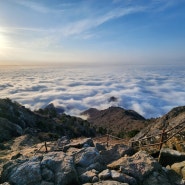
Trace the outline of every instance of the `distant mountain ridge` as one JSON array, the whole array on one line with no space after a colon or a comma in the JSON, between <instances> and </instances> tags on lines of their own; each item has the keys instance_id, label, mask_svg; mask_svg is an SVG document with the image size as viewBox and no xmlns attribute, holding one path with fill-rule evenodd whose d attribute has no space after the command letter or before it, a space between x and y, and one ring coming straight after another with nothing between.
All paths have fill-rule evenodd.
<instances>
[{"instance_id":1,"label":"distant mountain ridge","mask_svg":"<svg viewBox=\"0 0 185 185\"><path fill-rule=\"evenodd\" d=\"M81 113L82 115L87 116L87 120L94 126L99 128L103 128L107 130L107 132L111 132L113 134L119 135L120 133L127 132L133 130L140 130L146 126L146 123L145 118L136 112L132 110L126 110L120 107L110 107L104 110L98 110L94 108L91 108Z\"/></svg>"}]
</instances>

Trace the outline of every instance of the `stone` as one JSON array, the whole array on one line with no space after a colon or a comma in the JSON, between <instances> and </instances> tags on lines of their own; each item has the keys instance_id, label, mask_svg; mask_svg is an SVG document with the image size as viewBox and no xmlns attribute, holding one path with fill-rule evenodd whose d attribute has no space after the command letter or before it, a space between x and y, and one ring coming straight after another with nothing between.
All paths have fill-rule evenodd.
<instances>
[{"instance_id":1,"label":"stone","mask_svg":"<svg viewBox=\"0 0 185 185\"><path fill-rule=\"evenodd\" d=\"M112 170L111 171L111 175L112 179L120 182L129 183L131 185L137 185L137 183L136 179L125 174L117 172L118 171Z\"/></svg>"},{"instance_id":2,"label":"stone","mask_svg":"<svg viewBox=\"0 0 185 185\"><path fill-rule=\"evenodd\" d=\"M56 185L60 185L60 184L64 185L73 184L78 184L78 178L76 170L74 166L73 160L73 156L67 156L65 153L61 152L51 152L47 154L46 154L42 157L43 156L38 156L33 158L29 160L18 160L18 159L12 162L12 161L4 165L2 175L2 181L7 181L11 183L9 184L20 185L40 185L41 183L44 185L45 181L49 185L51 184L51 182Z\"/></svg>"},{"instance_id":3,"label":"stone","mask_svg":"<svg viewBox=\"0 0 185 185\"><path fill-rule=\"evenodd\" d=\"M95 173L91 171L86 171L88 172L83 173L80 177L81 182L83 183L92 182L93 177L97 176L96 175Z\"/></svg>"},{"instance_id":4,"label":"stone","mask_svg":"<svg viewBox=\"0 0 185 185\"><path fill-rule=\"evenodd\" d=\"M134 153L133 149L125 145L121 144L122 145L118 144L114 146L112 146L114 147L109 150L104 150L100 152L100 156L101 154L103 161L106 163L104 164L108 164L114 161L119 159L119 158L124 156L125 155L129 155L129 156L133 154Z\"/></svg>"},{"instance_id":5,"label":"stone","mask_svg":"<svg viewBox=\"0 0 185 185\"><path fill-rule=\"evenodd\" d=\"M89 170L96 169L94 170L100 171L104 170L106 168L104 164L101 163L101 161L97 162L96 162L88 166L86 169Z\"/></svg>"},{"instance_id":6,"label":"stone","mask_svg":"<svg viewBox=\"0 0 185 185\"><path fill-rule=\"evenodd\" d=\"M75 163L77 165L83 167L87 167L97 162L101 161L101 157L98 151L95 147L90 147L82 149L79 153L76 153L74 157Z\"/></svg>"},{"instance_id":7,"label":"stone","mask_svg":"<svg viewBox=\"0 0 185 185\"><path fill-rule=\"evenodd\" d=\"M71 156L67 156L65 153L61 152L51 152L47 154L46 154L41 162L41 166L42 170L44 168L50 169L53 172L54 176L54 181L56 185L61 184L66 185L72 183L78 183L78 178L76 170L74 166L73 159L73 157Z\"/></svg>"},{"instance_id":8,"label":"stone","mask_svg":"<svg viewBox=\"0 0 185 185\"><path fill-rule=\"evenodd\" d=\"M105 152L106 148L104 145L103 145L99 143L96 143L95 146L98 151L103 151L104 150Z\"/></svg>"},{"instance_id":9,"label":"stone","mask_svg":"<svg viewBox=\"0 0 185 185\"><path fill-rule=\"evenodd\" d=\"M105 170L100 173L99 172L99 176L98 174L100 180L107 180L111 178L111 171L108 169Z\"/></svg>"},{"instance_id":10,"label":"stone","mask_svg":"<svg viewBox=\"0 0 185 185\"><path fill-rule=\"evenodd\" d=\"M139 151L134 155L130 157L123 157L116 161L115 161L107 166L111 169L120 169L121 172L135 178L137 180L141 182L143 181L143 179L154 171L158 171L158 170L162 169L161 165L152 157L149 155L144 151Z\"/></svg>"},{"instance_id":11,"label":"stone","mask_svg":"<svg viewBox=\"0 0 185 185\"><path fill-rule=\"evenodd\" d=\"M2 172L2 177L10 182L10 184L21 185L28 185L26 184L35 185L39 185L42 179L41 174L40 165L40 161L28 161L18 165L14 165L7 169L7 171L12 170L9 172ZM6 175L4 178L4 174L6 173ZM7 180L6 178L7 176Z\"/></svg>"},{"instance_id":12,"label":"stone","mask_svg":"<svg viewBox=\"0 0 185 185\"><path fill-rule=\"evenodd\" d=\"M55 180L54 179L54 174L50 169L46 168L44 168L41 173L42 177L42 179L46 180L47 181Z\"/></svg>"},{"instance_id":13,"label":"stone","mask_svg":"<svg viewBox=\"0 0 185 185\"><path fill-rule=\"evenodd\" d=\"M96 176L95 175L92 179L92 183L98 182L99 180L100 179Z\"/></svg>"},{"instance_id":14,"label":"stone","mask_svg":"<svg viewBox=\"0 0 185 185\"><path fill-rule=\"evenodd\" d=\"M121 182L125 182L125 180L121 173L118 172L114 170L111 170L111 176L113 180Z\"/></svg>"},{"instance_id":15,"label":"stone","mask_svg":"<svg viewBox=\"0 0 185 185\"><path fill-rule=\"evenodd\" d=\"M85 139L80 139L73 141L68 144L64 146L63 147L63 151L66 152L69 148L73 147L76 148L81 148L85 146L83 145L87 145L91 147L94 147L94 144L92 139L90 138L83 138Z\"/></svg>"},{"instance_id":16,"label":"stone","mask_svg":"<svg viewBox=\"0 0 185 185\"><path fill-rule=\"evenodd\" d=\"M163 166L171 165L175 163L185 161L185 153L181 153L175 150L173 150L168 148L165 148L161 149L161 150L159 163Z\"/></svg>"}]
</instances>

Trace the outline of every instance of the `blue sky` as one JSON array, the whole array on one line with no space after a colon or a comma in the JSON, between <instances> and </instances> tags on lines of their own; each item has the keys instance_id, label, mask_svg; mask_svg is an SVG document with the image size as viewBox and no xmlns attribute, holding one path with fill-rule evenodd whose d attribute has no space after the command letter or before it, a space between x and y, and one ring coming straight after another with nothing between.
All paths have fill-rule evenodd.
<instances>
[{"instance_id":1,"label":"blue sky","mask_svg":"<svg viewBox=\"0 0 185 185\"><path fill-rule=\"evenodd\" d=\"M77 64L84 63L88 64L100 63L147 64L185 64L185 0L0 0L0 65L13 64L37 64L60 63L73 63Z\"/></svg>"}]
</instances>

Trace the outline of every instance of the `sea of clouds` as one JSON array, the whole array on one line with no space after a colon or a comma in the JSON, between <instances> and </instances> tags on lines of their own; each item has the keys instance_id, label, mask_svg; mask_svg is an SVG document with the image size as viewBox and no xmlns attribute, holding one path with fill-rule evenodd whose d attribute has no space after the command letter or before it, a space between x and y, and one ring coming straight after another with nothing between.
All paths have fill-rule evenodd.
<instances>
[{"instance_id":1,"label":"sea of clouds","mask_svg":"<svg viewBox=\"0 0 185 185\"><path fill-rule=\"evenodd\" d=\"M0 70L0 98L10 98L32 109L32 110L42 108L52 103L56 106L64 108L66 113L72 115L78 115L83 111L93 107L99 109L104 109L113 106L119 106L128 109L133 109L145 117L148 118L161 116L169 111L174 107L178 106L185 105L185 66L164 66L122 65L124 66L111 67L107 68L94 66L89 67L55 66L41 67L43 66L1 67ZM118 101L109 101L110 97L115 97Z\"/></svg>"}]
</instances>

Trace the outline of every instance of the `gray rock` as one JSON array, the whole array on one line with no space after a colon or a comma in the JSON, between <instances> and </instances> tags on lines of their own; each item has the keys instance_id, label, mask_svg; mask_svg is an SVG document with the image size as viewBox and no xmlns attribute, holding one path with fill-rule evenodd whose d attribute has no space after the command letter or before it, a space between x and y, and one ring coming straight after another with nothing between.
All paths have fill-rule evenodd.
<instances>
[{"instance_id":1,"label":"gray rock","mask_svg":"<svg viewBox=\"0 0 185 185\"><path fill-rule=\"evenodd\" d=\"M111 171L108 169L105 170L100 173L99 172L99 176L98 174L100 180L107 180L111 178Z\"/></svg>"},{"instance_id":2,"label":"gray rock","mask_svg":"<svg viewBox=\"0 0 185 185\"><path fill-rule=\"evenodd\" d=\"M47 181L55 180L54 179L54 174L50 169L46 168L44 168L41 173L42 177L42 179L46 180Z\"/></svg>"},{"instance_id":3,"label":"gray rock","mask_svg":"<svg viewBox=\"0 0 185 185\"><path fill-rule=\"evenodd\" d=\"M39 161L33 162L35 161L28 161L24 163L19 165L14 165L16 166L11 167L11 170L7 177L9 179L5 179L7 180L11 183L9 184L22 185L28 185L26 184L35 185L33 184L38 185L41 183L42 178L41 176L40 163ZM3 174L2 175L3 177Z\"/></svg>"},{"instance_id":4,"label":"gray rock","mask_svg":"<svg viewBox=\"0 0 185 185\"><path fill-rule=\"evenodd\" d=\"M111 176L113 180L121 182L125 182L125 179L122 174L114 170L111 170Z\"/></svg>"},{"instance_id":5,"label":"gray rock","mask_svg":"<svg viewBox=\"0 0 185 185\"><path fill-rule=\"evenodd\" d=\"M157 171L162 169L161 165L152 157L145 152L144 151L140 151L131 157L123 157L116 161L111 164L108 165L109 168L114 169L120 169L121 172L135 178L137 180L141 182L143 181L145 177L152 173L153 171Z\"/></svg>"},{"instance_id":6,"label":"gray rock","mask_svg":"<svg viewBox=\"0 0 185 185\"><path fill-rule=\"evenodd\" d=\"M96 176L95 175L92 179L92 183L98 182L99 180L100 179Z\"/></svg>"},{"instance_id":7,"label":"gray rock","mask_svg":"<svg viewBox=\"0 0 185 185\"><path fill-rule=\"evenodd\" d=\"M83 173L80 177L81 182L83 183L92 182L93 178L97 175L95 173L91 171L86 171L88 172Z\"/></svg>"},{"instance_id":8,"label":"gray rock","mask_svg":"<svg viewBox=\"0 0 185 185\"><path fill-rule=\"evenodd\" d=\"M75 164L82 167L87 167L97 162L101 161L101 157L98 151L95 147L89 147L87 148L86 148L82 150L78 153L76 153L74 157L75 159Z\"/></svg>"},{"instance_id":9,"label":"gray rock","mask_svg":"<svg viewBox=\"0 0 185 185\"><path fill-rule=\"evenodd\" d=\"M72 183L78 183L78 179L76 171L74 165L72 156L67 156L65 153L61 152L51 152L44 156L44 157L42 161L41 162L41 167L42 169L46 168L51 170L54 174L54 181L56 185L62 184L65 185Z\"/></svg>"},{"instance_id":10,"label":"gray rock","mask_svg":"<svg viewBox=\"0 0 185 185\"><path fill-rule=\"evenodd\" d=\"M2 180L10 182L10 184L19 185L38 185L46 183L44 182L51 183L50 181L56 185L60 185L60 184L64 185L73 184L78 184L78 178L74 165L72 156L68 156L62 152L51 152L42 157L35 157L27 161L15 160L17 161L7 163L3 168L2 176Z\"/></svg>"},{"instance_id":11,"label":"gray rock","mask_svg":"<svg viewBox=\"0 0 185 185\"><path fill-rule=\"evenodd\" d=\"M137 183L136 179L125 174L117 172L118 171L112 170L111 171L111 175L112 179L120 182L129 183L131 185L137 185Z\"/></svg>"},{"instance_id":12,"label":"gray rock","mask_svg":"<svg viewBox=\"0 0 185 185\"><path fill-rule=\"evenodd\" d=\"M95 146L99 152L100 151L106 150L106 147L103 145L99 143L96 143Z\"/></svg>"},{"instance_id":13,"label":"gray rock","mask_svg":"<svg viewBox=\"0 0 185 185\"><path fill-rule=\"evenodd\" d=\"M185 161L185 153L181 153L175 150L173 150L168 148L164 148L161 150L160 159L159 161L162 166L172 165L173 164L179 162Z\"/></svg>"},{"instance_id":14,"label":"gray rock","mask_svg":"<svg viewBox=\"0 0 185 185\"><path fill-rule=\"evenodd\" d=\"M99 162L96 162L88 166L86 169L89 170L96 169L94 170L100 171L104 170L106 167L104 164L103 165L100 158Z\"/></svg>"},{"instance_id":15,"label":"gray rock","mask_svg":"<svg viewBox=\"0 0 185 185\"><path fill-rule=\"evenodd\" d=\"M118 144L116 145L112 148L109 150L101 151L100 153L104 162L106 163L104 164L108 164L114 161L119 159L119 158L124 156L125 155L129 155L129 156L133 154L134 153L132 148L129 147L125 145L121 144L122 145Z\"/></svg>"},{"instance_id":16,"label":"gray rock","mask_svg":"<svg viewBox=\"0 0 185 185\"><path fill-rule=\"evenodd\" d=\"M83 145L87 145L93 147L94 147L94 144L92 139L90 138L84 138L86 139L81 139L74 141L73 141L70 143L64 146L63 147L63 151L65 152L70 148L72 147L77 148L81 148L85 146Z\"/></svg>"}]
</instances>

